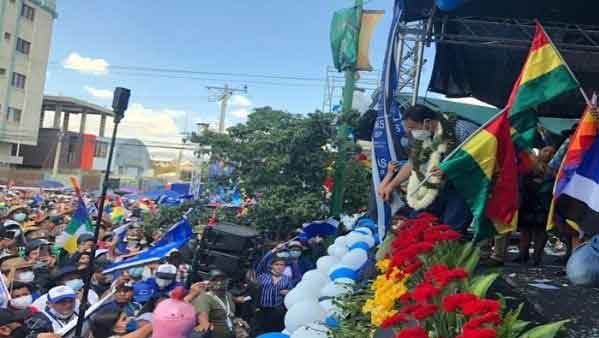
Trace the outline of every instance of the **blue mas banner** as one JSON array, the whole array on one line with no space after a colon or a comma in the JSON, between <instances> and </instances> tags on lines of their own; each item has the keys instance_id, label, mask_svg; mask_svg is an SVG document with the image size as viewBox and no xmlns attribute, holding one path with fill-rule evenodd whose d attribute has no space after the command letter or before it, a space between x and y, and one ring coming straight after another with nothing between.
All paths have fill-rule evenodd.
<instances>
[{"instance_id":1,"label":"blue mas banner","mask_svg":"<svg viewBox=\"0 0 599 338\"><path fill-rule=\"evenodd\" d=\"M381 82L382 92L379 98L378 110L372 137L372 156L374 160L372 170L373 181L375 190L377 209L377 218L379 238L381 242L386 235L391 219L392 213L391 206L383 201L378 194L378 189L387 172L387 168L389 163L397 160L392 132L400 136L404 134L401 122L401 115L399 106L395 98L398 84L398 78L399 66L397 62L396 52L397 48L397 41L400 25L400 20L403 9L403 0L396 0L395 4L393 21L389 35L387 48ZM397 198L394 194L393 198Z\"/></svg>"},{"instance_id":2,"label":"blue mas banner","mask_svg":"<svg viewBox=\"0 0 599 338\"><path fill-rule=\"evenodd\" d=\"M175 249L179 249L184 246L193 234L191 226L186 217L184 219L172 226L170 230L152 247L144 251L142 251L136 256L114 264L110 265L107 269L103 271L104 274L137 266L146 264L157 261L168 255L171 250Z\"/></svg>"}]
</instances>

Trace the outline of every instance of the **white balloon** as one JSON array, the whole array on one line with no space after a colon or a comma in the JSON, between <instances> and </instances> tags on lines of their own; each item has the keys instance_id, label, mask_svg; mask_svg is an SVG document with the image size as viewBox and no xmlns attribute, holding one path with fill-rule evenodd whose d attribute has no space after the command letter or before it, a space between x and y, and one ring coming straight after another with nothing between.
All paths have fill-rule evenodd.
<instances>
[{"instance_id":1,"label":"white balloon","mask_svg":"<svg viewBox=\"0 0 599 338\"><path fill-rule=\"evenodd\" d=\"M337 297L351 292L352 288L346 285L339 284L331 282L332 283L329 283L322 289L321 294L322 297Z\"/></svg>"},{"instance_id":2,"label":"white balloon","mask_svg":"<svg viewBox=\"0 0 599 338\"><path fill-rule=\"evenodd\" d=\"M339 258L332 256L323 256L318 259L316 265L317 265L317 269L325 273L327 273L333 265L337 264L340 260Z\"/></svg>"},{"instance_id":3,"label":"white balloon","mask_svg":"<svg viewBox=\"0 0 599 338\"><path fill-rule=\"evenodd\" d=\"M347 268L352 269L351 267L345 264L341 263L336 263L338 264L333 265L329 270L327 274L329 277L330 279L330 275L335 271L342 268Z\"/></svg>"},{"instance_id":4,"label":"white balloon","mask_svg":"<svg viewBox=\"0 0 599 338\"><path fill-rule=\"evenodd\" d=\"M349 267L354 270L358 270L367 262L368 258L368 257L367 253L363 250L353 250L349 252L341 259L341 264Z\"/></svg>"},{"instance_id":5,"label":"white balloon","mask_svg":"<svg viewBox=\"0 0 599 338\"><path fill-rule=\"evenodd\" d=\"M334 304L332 299L329 299L322 301L319 303L321 307L325 310L327 317L330 316L341 317L343 314L342 310Z\"/></svg>"},{"instance_id":6,"label":"white balloon","mask_svg":"<svg viewBox=\"0 0 599 338\"><path fill-rule=\"evenodd\" d=\"M286 329L280 332L283 334L285 334L289 336L292 334L287 330Z\"/></svg>"},{"instance_id":7,"label":"white balloon","mask_svg":"<svg viewBox=\"0 0 599 338\"><path fill-rule=\"evenodd\" d=\"M341 236L337 238L336 237L334 244L335 245L346 246L348 239L346 236Z\"/></svg>"},{"instance_id":8,"label":"white balloon","mask_svg":"<svg viewBox=\"0 0 599 338\"><path fill-rule=\"evenodd\" d=\"M356 283L357 282L350 278L339 278L334 281L335 284L350 286L352 286L356 284Z\"/></svg>"},{"instance_id":9,"label":"white balloon","mask_svg":"<svg viewBox=\"0 0 599 338\"><path fill-rule=\"evenodd\" d=\"M370 235L368 236L373 236L373 233L371 229L366 227L358 227L360 228L356 228L355 231L366 232Z\"/></svg>"},{"instance_id":10,"label":"white balloon","mask_svg":"<svg viewBox=\"0 0 599 338\"><path fill-rule=\"evenodd\" d=\"M358 233L351 233L348 241L347 246L350 247L359 242L365 242L372 248L374 245L374 239L370 236Z\"/></svg>"},{"instance_id":11,"label":"white balloon","mask_svg":"<svg viewBox=\"0 0 599 338\"><path fill-rule=\"evenodd\" d=\"M288 309L292 307L294 305L304 300L304 296L303 293L304 291L296 287L297 288L294 288L285 296L284 301L285 307Z\"/></svg>"},{"instance_id":12,"label":"white balloon","mask_svg":"<svg viewBox=\"0 0 599 338\"><path fill-rule=\"evenodd\" d=\"M322 321L327 317L325 312L316 300L305 300L294 305L289 309L285 316L285 323L286 329L293 334L301 326L316 322Z\"/></svg>"},{"instance_id":13,"label":"white balloon","mask_svg":"<svg viewBox=\"0 0 599 338\"><path fill-rule=\"evenodd\" d=\"M322 285L330 281L328 275L324 272L317 269L315 269L307 272L303 275L302 280L302 281L307 280L305 281L312 280L316 280Z\"/></svg>"},{"instance_id":14,"label":"white balloon","mask_svg":"<svg viewBox=\"0 0 599 338\"><path fill-rule=\"evenodd\" d=\"M340 259L348 252L347 246L337 245L336 244L329 247L328 250L329 255L336 257Z\"/></svg>"},{"instance_id":15,"label":"white balloon","mask_svg":"<svg viewBox=\"0 0 599 338\"><path fill-rule=\"evenodd\" d=\"M311 324L309 325L303 326L299 328L292 334L290 338L327 338L329 330L326 326L319 324Z\"/></svg>"},{"instance_id":16,"label":"white balloon","mask_svg":"<svg viewBox=\"0 0 599 338\"><path fill-rule=\"evenodd\" d=\"M323 284L321 280L311 279L309 280L302 280L301 282L297 284L295 288L298 288L302 290L302 295L307 299L316 299L319 297L319 293L323 286Z\"/></svg>"}]
</instances>

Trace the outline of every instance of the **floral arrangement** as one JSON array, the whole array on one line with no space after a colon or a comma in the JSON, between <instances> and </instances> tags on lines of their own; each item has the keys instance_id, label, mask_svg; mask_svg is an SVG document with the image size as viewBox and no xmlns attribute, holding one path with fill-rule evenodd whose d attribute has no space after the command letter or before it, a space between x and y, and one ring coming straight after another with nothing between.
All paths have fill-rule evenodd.
<instances>
[{"instance_id":1,"label":"floral arrangement","mask_svg":"<svg viewBox=\"0 0 599 338\"><path fill-rule=\"evenodd\" d=\"M556 336L568 320L531 328L529 323L518 319L523 306L516 309L507 309L503 299L486 299L487 291L498 276L494 274L483 276L473 276L473 272L477 265L480 257L479 249L472 244L459 241L461 235L444 225L439 224L437 219L429 214L422 214L417 218L403 221L386 247L383 257L377 264L379 274L370 285L370 297L365 299L362 306L362 315L367 316L367 324L357 318L349 319L357 325L370 327L372 335L376 329L392 329L396 338L551 338ZM334 332L332 337L342 337Z\"/></svg>"}]
</instances>

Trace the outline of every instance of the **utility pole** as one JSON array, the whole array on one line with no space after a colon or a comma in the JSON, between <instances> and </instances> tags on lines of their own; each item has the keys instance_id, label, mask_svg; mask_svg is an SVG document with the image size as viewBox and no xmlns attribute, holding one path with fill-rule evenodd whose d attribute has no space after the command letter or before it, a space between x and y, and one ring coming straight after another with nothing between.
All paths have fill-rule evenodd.
<instances>
[{"instance_id":1,"label":"utility pole","mask_svg":"<svg viewBox=\"0 0 599 338\"><path fill-rule=\"evenodd\" d=\"M240 93L247 94L247 86L245 86L241 89L229 88L228 84L225 84L224 87L215 87L211 86L205 87L209 90L215 90L222 91L222 95L218 96L216 100L221 102L221 106L220 113L219 123L218 127L219 133L224 133L225 129L225 123L227 107L229 99L233 96L233 94L237 92Z\"/></svg>"}]
</instances>

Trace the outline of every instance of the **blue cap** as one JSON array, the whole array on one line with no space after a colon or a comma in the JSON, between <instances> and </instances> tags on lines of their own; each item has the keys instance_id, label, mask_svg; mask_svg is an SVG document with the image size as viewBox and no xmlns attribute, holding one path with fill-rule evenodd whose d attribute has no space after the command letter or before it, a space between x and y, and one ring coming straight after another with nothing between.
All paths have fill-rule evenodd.
<instances>
[{"instance_id":1,"label":"blue cap","mask_svg":"<svg viewBox=\"0 0 599 338\"><path fill-rule=\"evenodd\" d=\"M155 289L149 283L143 282L138 282L134 284L133 289L134 294L132 299L136 302L143 303L147 302L152 299L153 296L155 292Z\"/></svg>"}]
</instances>

